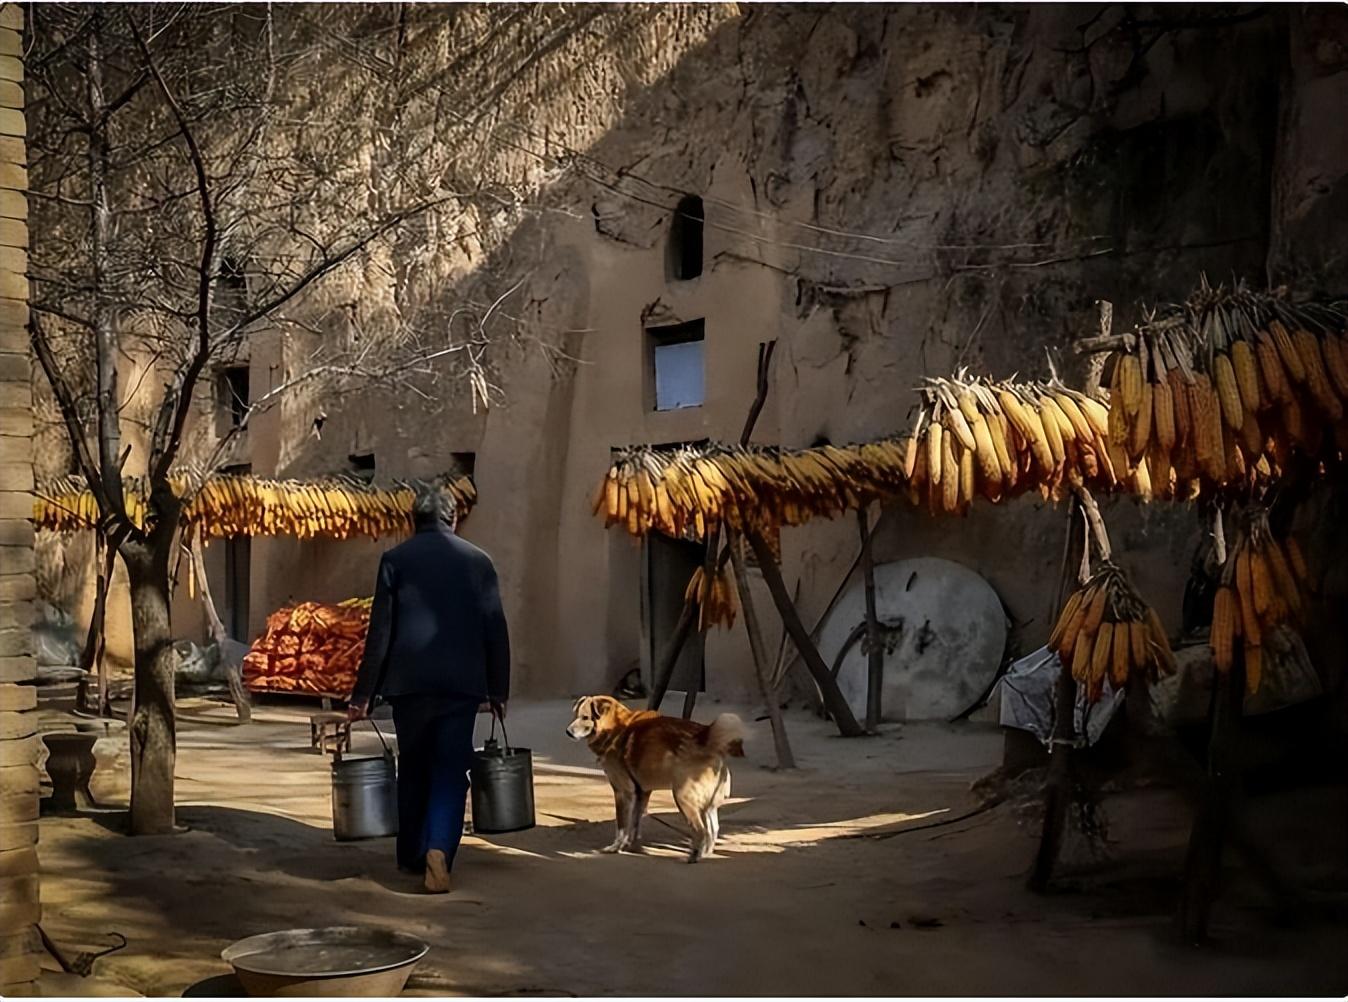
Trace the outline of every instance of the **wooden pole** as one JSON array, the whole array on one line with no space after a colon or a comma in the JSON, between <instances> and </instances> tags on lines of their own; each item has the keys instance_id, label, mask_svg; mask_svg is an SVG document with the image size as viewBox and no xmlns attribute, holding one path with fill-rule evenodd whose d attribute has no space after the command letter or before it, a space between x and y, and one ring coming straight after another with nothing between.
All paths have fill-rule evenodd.
<instances>
[{"instance_id":1,"label":"wooden pole","mask_svg":"<svg viewBox=\"0 0 1348 1002\"><path fill-rule=\"evenodd\" d=\"M865 597L867 658L868 664L865 727L868 732L877 733L882 716L884 656L876 605L872 536L867 510L864 506L857 511L861 548L861 565L863 576Z\"/></svg>"},{"instance_id":2,"label":"wooden pole","mask_svg":"<svg viewBox=\"0 0 1348 1002\"><path fill-rule=\"evenodd\" d=\"M1067 665L1061 663L1053 692L1053 727L1050 738L1048 772L1045 780L1041 836L1027 885L1032 892L1041 893L1047 889L1060 852L1071 796L1072 765L1071 754L1076 735L1074 717L1077 695L1077 685ZM1089 545L1085 534L1079 537L1075 529L1077 511L1081 512L1084 524L1088 519L1085 504L1078 494L1069 510L1068 531L1064 546L1063 566L1052 616L1061 608L1068 582L1087 573ZM1080 556L1075 552L1080 538ZM1074 576L1072 568L1083 568Z\"/></svg>"},{"instance_id":3,"label":"wooden pole","mask_svg":"<svg viewBox=\"0 0 1348 1002\"><path fill-rule=\"evenodd\" d=\"M668 688L674 667L692 629L697 615L696 601L686 599L678 622L659 660L653 669L652 687L647 709L658 711ZM776 340L758 344L756 392L740 435L740 444L747 446L770 389L769 373ZM709 578L724 568L730 556L729 545L723 548L717 557L717 533L707 540L707 556L703 566L704 575ZM685 695L684 718L690 717L696 698L695 690L692 697Z\"/></svg>"},{"instance_id":4,"label":"wooden pole","mask_svg":"<svg viewBox=\"0 0 1348 1002\"><path fill-rule=\"evenodd\" d=\"M744 622L750 645L760 691L765 703L772 731L778 769L795 769L795 763L781 711L776 688L772 681L766 648L750 590L742 552L742 540L732 538L730 542L731 558Z\"/></svg>"},{"instance_id":5,"label":"wooden pole","mask_svg":"<svg viewBox=\"0 0 1348 1002\"><path fill-rule=\"evenodd\" d=\"M214 604L198 538L193 535L190 544L190 556L208 622L209 631L220 652L231 697L240 723L251 723L251 703L238 668L224 661L224 641L229 638Z\"/></svg>"},{"instance_id":6,"label":"wooden pole","mask_svg":"<svg viewBox=\"0 0 1348 1002\"><path fill-rule=\"evenodd\" d=\"M858 723L836 682L811 639L788 593L770 546L756 530L746 529L745 537L755 553L759 566L784 625L821 694L826 710L844 737L864 736L865 731Z\"/></svg>"},{"instance_id":7,"label":"wooden pole","mask_svg":"<svg viewBox=\"0 0 1348 1002\"><path fill-rule=\"evenodd\" d=\"M1231 671L1226 674L1217 673L1210 713L1207 777L1190 838L1186 860L1183 891L1177 921L1181 937L1187 942L1196 944L1206 939L1212 905L1216 899L1223 855L1232 819L1232 808L1239 776L1236 746L1244 693L1244 653L1242 644L1237 643L1233 652Z\"/></svg>"}]
</instances>

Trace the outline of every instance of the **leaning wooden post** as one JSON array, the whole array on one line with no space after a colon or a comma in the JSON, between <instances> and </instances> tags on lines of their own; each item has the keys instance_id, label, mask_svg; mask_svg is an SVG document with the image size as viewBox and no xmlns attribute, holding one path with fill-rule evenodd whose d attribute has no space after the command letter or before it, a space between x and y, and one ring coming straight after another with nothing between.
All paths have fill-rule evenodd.
<instances>
[{"instance_id":1,"label":"leaning wooden post","mask_svg":"<svg viewBox=\"0 0 1348 1002\"><path fill-rule=\"evenodd\" d=\"M833 719L841 734L847 737L863 736L866 732L857 721L831 673L811 639L788 593L771 549L760 533L752 529L745 529L745 537L754 551L762 573L784 625L820 692L826 711Z\"/></svg>"},{"instance_id":2,"label":"leaning wooden post","mask_svg":"<svg viewBox=\"0 0 1348 1002\"><path fill-rule=\"evenodd\" d=\"M772 731L778 767L782 769L795 769L795 763L767 659L767 652L750 590L742 552L742 540L731 536L730 551L740 604L761 694L764 699Z\"/></svg>"},{"instance_id":3,"label":"leaning wooden post","mask_svg":"<svg viewBox=\"0 0 1348 1002\"><path fill-rule=\"evenodd\" d=\"M658 662L653 668L652 689L648 702L648 709L658 711L668 688L674 667L692 629L697 615L697 602L685 599L679 620ZM759 344L757 370L756 392L740 436L740 445L747 445L766 400L770 387L769 377L770 367L776 344L774 340ZM709 581L713 574L723 570L730 556L728 544L716 557L716 533L707 540L707 556L703 566L704 575ZM691 697L685 695L684 718L690 717L696 697L695 691Z\"/></svg>"},{"instance_id":4,"label":"leaning wooden post","mask_svg":"<svg viewBox=\"0 0 1348 1002\"><path fill-rule=\"evenodd\" d=\"M213 602L198 536L192 535L190 543L190 558L208 620L210 633L220 652L230 693L240 723L251 723L251 703L239 672L234 666L224 663L223 641L229 638Z\"/></svg>"},{"instance_id":5,"label":"leaning wooden post","mask_svg":"<svg viewBox=\"0 0 1348 1002\"><path fill-rule=\"evenodd\" d=\"M865 599L867 659L868 665L865 722L866 731L877 732L882 718L882 704L884 656L877 612L872 544L872 535L866 505L857 509L861 548L861 566L863 574Z\"/></svg>"},{"instance_id":6,"label":"leaning wooden post","mask_svg":"<svg viewBox=\"0 0 1348 1002\"><path fill-rule=\"evenodd\" d=\"M1027 885L1032 892L1041 893L1047 889L1059 854L1071 795L1071 753L1075 740L1075 709L1078 688L1067 664L1060 664L1053 691L1053 724L1049 745L1049 765L1044 785L1043 812L1040 840ZM1051 619L1057 615L1062 606L1068 581L1085 578L1089 543L1083 531L1079 558L1077 552L1076 514L1081 511L1084 527L1087 517L1082 499L1078 495L1069 508L1068 530L1063 553L1063 566ZM1081 567L1075 575L1073 567Z\"/></svg>"}]
</instances>

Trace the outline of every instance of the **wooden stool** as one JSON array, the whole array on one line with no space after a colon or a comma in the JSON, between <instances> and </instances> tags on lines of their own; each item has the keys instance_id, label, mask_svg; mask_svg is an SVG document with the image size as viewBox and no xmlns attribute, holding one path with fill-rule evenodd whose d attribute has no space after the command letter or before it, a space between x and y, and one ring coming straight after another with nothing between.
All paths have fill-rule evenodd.
<instances>
[{"instance_id":1,"label":"wooden stool","mask_svg":"<svg viewBox=\"0 0 1348 1002\"><path fill-rule=\"evenodd\" d=\"M333 751L343 753L350 751L350 722L345 713L332 711L314 713L310 716L311 736L311 748L323 754L329 753L329 742Z\"/></svg>"}]
</instances>

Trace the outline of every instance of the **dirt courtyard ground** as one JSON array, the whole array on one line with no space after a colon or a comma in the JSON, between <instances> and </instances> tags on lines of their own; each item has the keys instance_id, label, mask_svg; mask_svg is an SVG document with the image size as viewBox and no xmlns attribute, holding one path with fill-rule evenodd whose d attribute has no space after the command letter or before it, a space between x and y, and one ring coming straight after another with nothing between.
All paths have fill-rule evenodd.
<instances>
[{"instance_id":1,"label":"dirt courtyard ground","mask_svg":"<svg viewBox=\"0 0 1348 1002\"><path fill-rule=\"evenodd\" d=\"M183 834L132 840L116 833L117 814L43 819L41 834L45 931L61 945L95 949L112 930L127 936L127 949L98 962L99 979L151 995L236 994L218 952L239 937L287 927L363 923L409 931L433 945L407 990L411 995L1271 995L1348 993L1348 952L1340 912L1275 929L1264 896L1234 865L1215 914L1213 944L1198 950L1173 941L1170 923L1190 813L1174 792L1150 788L1109 799L1109 859L1065 875L1063 890L1040 899L1022 889L1036 834L1024 814L1007 805L942 827L916 828L959 817L975 806L969 784L1000 763L1001 733L986 725L908 725L867 740L843 741L808 715L788 717L801 769L789 775L768 770L772 744L763 724L755 725L746 760L737 764L718 857L690 867L680 860L683 826L667 793L655 795L645 833L655 847L644 856L597 854L611 836L613 800L585 748L564 739L568 705L554 702L512 706L511 737L535 749L538 828L518 834L465 841L449 897L427 897L393 868L391 840L340 844L332 839L327 761L308 750L307 706L269 704L243 727L220 705L188 700L181 709L178 796ZM1296 882L1343 901L1348 850L1348 806L1341 791L1313 790L1279 796L1316 797L1328 826L1312 832L1275 798L1263 801L1254 820ZM94 791L108 805L125 798L124 750L105 739ZM357 748L378 747L367 732Z\"/></svg>"}]
</instances>

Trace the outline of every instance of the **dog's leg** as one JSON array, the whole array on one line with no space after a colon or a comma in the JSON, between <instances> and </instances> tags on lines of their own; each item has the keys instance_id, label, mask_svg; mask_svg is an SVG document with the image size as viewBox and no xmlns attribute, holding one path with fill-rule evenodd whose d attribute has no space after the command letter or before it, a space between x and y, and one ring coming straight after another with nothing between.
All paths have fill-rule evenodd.
<instances>
[{"instance_id":1,"label":"dog's leg","mask_svg":"<svg viewBox=\"0 0 1348 1002\"><path fill-rule=\"evenodd\" d=\"M698 793L696 781L691 781L678 786L673 791L675 802L692 830L688 863L697 863L705 853L706 833L702 808L698 801Z\"/></svg>"},{"instance_id":2,"label":"dog's leg","mask_svg":"<svg viewBox=\"0 0 1348 1002\"><path fill-rule=\"evenodd\" d=\"M630 815L626 850L635 853L643 852L640 833L641 824L647 810L651 793L643 789L638 789Z\"/></svg>"},{"instance_id":3,"label":"dog's leg","mask_svg":"<svg viewBox=\"0 0 1348 1002\"><path fill-rule=\"evenodd\" d=\"M636 804L637 791L631 777L625 771L619 772L615 770L609 773L609 778L613 788L615 801L615 837L613 842L600 851L606 853L619 853L629 844L629 833Z\"/></svg>"}]
</instances>

